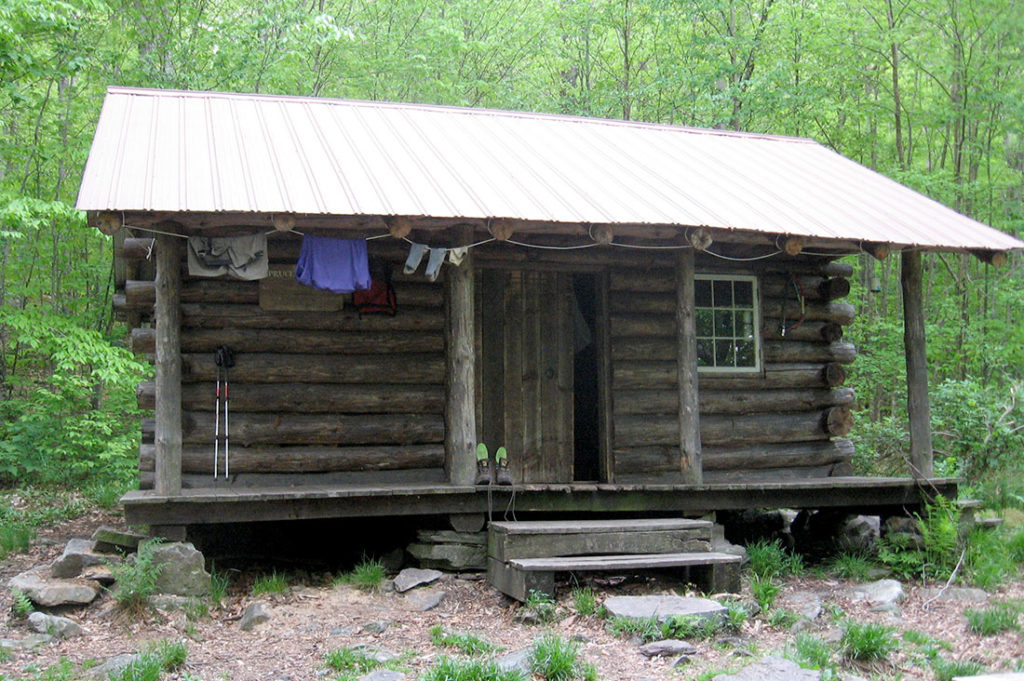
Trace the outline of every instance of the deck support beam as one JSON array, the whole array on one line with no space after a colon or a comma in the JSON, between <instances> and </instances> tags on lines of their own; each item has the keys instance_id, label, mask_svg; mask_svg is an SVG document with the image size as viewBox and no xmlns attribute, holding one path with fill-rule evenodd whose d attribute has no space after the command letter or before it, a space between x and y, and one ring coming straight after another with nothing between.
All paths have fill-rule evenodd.
<instances>
[{"instance_id":1,"label":"deck support beam","mask_svg":"<svg viewBox=\"0 0 1024 681\"><path fill-rule=\"evenodd\" d=\"M700 431L695 311L695 269L693 249L681 249L679 253L677 264L676 296L677 360L679 403L678 413L680 452L680 463L683 483L701 485L703 478Z\"/></svg>"},{"instance_id":2,"label":"deck support beam","mask_svg":"<svg viewBox=\"0 0 1024 681\"><path fill-rule=\"evenodd\" d=\"M904 308L904 336L907 382L907 396L910 438L910 473L915 478L931 478L934 474L933 455L930 424L930 411L927 380L926 345L922 288L922 257L919 251L904 250L901 255L901 280Z\"/></svg>"},{"instance_id":3,"label":"deck support beam","mask_svg":"<svg viewBox=\"0 0 1024 681\"><path fill-rule=\"evenodd\" d=\"M476 417L476 399L475 395L476 377L474 337L474 282L471 253L468 253L460 266L447 268L446 369L445 452L445 468L449 482L455 485L472 485L475 477ZM472 239L471 231L466 237L462 242L469 243Z\"/></svg>"},{"instance_id":4,"label":"deck support beam","mask_svg":"<svg viewBox=\"0 0 1024 681\"><path fill-rule=\"evenodd\" d=\"M181 268L183 241L180 237L164 234L157 234L156 304L155 375L157 401L155 411L155 488L157 493L169 495L178 494L181 490L182 431L180 326Z\"/></svg>"}]
</instances>

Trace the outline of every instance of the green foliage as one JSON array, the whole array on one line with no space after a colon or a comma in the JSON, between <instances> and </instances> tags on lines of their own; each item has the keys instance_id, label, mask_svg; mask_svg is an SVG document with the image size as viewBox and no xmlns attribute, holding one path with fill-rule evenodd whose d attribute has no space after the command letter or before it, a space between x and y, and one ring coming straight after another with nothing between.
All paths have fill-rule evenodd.
<instances>
[{"instance_id":1,"label":"green foliage","mask_svg":"<svg viewBox=\"0 0 1024 681\"><path fill-rule=\"evenodd\" d=\"M855 552L844 552L832 558L828 564L828 569L840 578L858 581L867 581L871 570L874 566L874 562L866 554Z\"/></svg>"},{"instance_id":2,"label":"green foliage","mask_svg":"<svg viewBox=\"0 0 1024 681\"><path fill-rule=\"evenodd\" d=\"M27 550L31 541L35 536L35 529L27 523L15 521L5 521L0 526L0 560L12 553L19 553Z\"/></svg>"},{"instance_id":3,"label":"green foliage","mask_svg":"<svg viewBox=\"0 0 1024 681\"><path fill-rule=\"evenodd\" d=\"M660 624L656 618L636 618L617 616L608 622L607 627L609 632L617 636L636 638L644 643L660 639L662 630Z\"/></svg>"},{"instance_id":4,"label":"green foliage","mask_svg":"<svg viewBox=\"0 0 1024 681\"><path fill-rule=\"evenodd\" d=\"M342 575L339 581L342 583L349 584L358 588L372 591L380 588L386 578L387 574L382 562L378 560L366 558L356 565L351 572Z\"/></svg>"},{"instance_id":5,"label":"green foliage","mask_svg":"<svg viewBox=\"0 0 1024 681\"><path fill-rule=\"evenodd\" d=\"M193 622L206 618L209 614L209 605L201 599L195 598L190 598L183 604L183 610L188 621Z\"/></svg>"},{"instance_id":6,"label":"green foliage","mask_svg":"<svg viewBox=\"0 0 1024 681\"><path fill-rule=\"evenodd\" d=\"M381 662L373 657L358 649L348 648L341 648L327 652L324 657L325 666L336 671L349 674L365 674L381 666Z\"/></svg>"},{"instance_id":7,"label":"green foliage","mask_svg":"<svg viewBox=\"0 0 1024 681\"><path fill-rule=\"evenodd\" d=\"M750 583L751 594L762 610L766 611L771 609L780 590L781 586L770 576L764 576L755 573L751 576Z\"/></svg>"},{"instance_id":8,"label":"green foliage","mask_svg":"<svg viewBox=\"0 0 1024 681\"><path fill-rule=\"evenodd\" d=\"M740 632L743 626L749 618L750 615L746 606L742 603L738 601L731 601L726 603L727 611L723 622L723 626L733 632Z\"/></svg>"},{"instance_id":9,"label":"green foliage","mask_svg":"<svg viewBox=\"0 0 1024 681\"><path fill-rule=\"evenodd\" d=\"M275 568L270 575L263 574L258 576L254 581L251 588L251 596L258 597L262 595L272 595L285 593L289 588L289 584L286 575L279 574Z\"/></svg>"},{"instance_id":10,"label":"green foliage","mask_svg":"<svg viewBox=\"0 0 1024 681\"><path fill-rule=\"evenodd\" d=\"M544 593L535 590L531 590L523 606L525 611L532 614L539 622L546 623L555 621L557 617L557 605L553 599Z\"/></svg>"},{"instance_id":11,"label":"green foliage","mask_svg":"<svg viewBox=\"0 0 1024 681\"><path fill-rule=\"evenodd\" d=\"M946 579L952 573L961 556L959 510L954 502L940 496L926 506L925 516L916 516L918 528L921 534L923 547L919 548L910 544L898 535L894 537L884 537L879 544L879 560L895 574L904 579Z\"/></svg>"},{"instance_id":12,"label":"green foliage","mask_svg":"<svg viewBox=\"0 0 1024 681\"><path fill-rule=\"evenodd\" d=\"M12 592L12 598L13 602L12 607L13 612L20 618L27 618L35 609L34 605L27 595L22 590L14 589Z\"/></svg>"},{"instance_id":13,"label":"green foliage","mask_svg":"<svg viewBox=\"0 0 1024 681\"><path fill-rule=\"evenodd\" d=\"M588 587L578 587L573 589L572 594L572 599L576 613L582 616L588 616L598 613L598 607L597 598L592 588Z\"/></svg>"},{"instance_id":14,"label":"green foliage","mask_svg":"<svg viewBox=\"0 0 1024 681\"><path fill-rule=\"evenodd\" d=\"M964 611L970 631L985 636L991 636L1007 631L1020 629L1018 621L1023 608L1020 603L1006 602L994 604L986 608L978 610L968 609Z\"/></svg>"},{"instance_id":15,"label":"green foliage","mask_svg":"<svg viewBox=\"0 0 1024 681\"><path fill-rule=\"evenodd\" d=\"M717 618L711 618L696 616L673 616L665 619L660 626L661 638L667 639L671 638L678 639L705 639L713 637L721 626L721 621Z\"/></svg>"},{"instance_id":16,"label":"green foliage","mask_svg":"<svg viewBox=\"0 0 1024 681\"><path fill-rule=\"evenodd\" d=\"M158 681L163 672L172 672L178 670L186 661L188 654L187 645L182 641L161 640L157 644L141 654L118 672L111 674L110 681Z\"/></svg>"},{"instance_id":17,"label":"green foliage","mask_svg":"<svg viewBox=\"0 0 1024 681\"><path fill-rule=\"evenodd\" d=\"M968 581L983 589L994 589L1017 574L1019 567L1015 560L1011 540L1001 528L993 529L977 528L969 534L965 564L965 576Z\"/></svg>"},{"instance_id":18,"label":"green foliage","mask_svg":"<svg viewBox=\"0 0 1024 681\"><path fill-rule=\"evenodd\" d=\"M797 554L787 552L779 541L758 540L746 546L749 559L749 568L754 575L764 578L784 577L801 574L803 570L802 558Z\"/></svg>"},{"instance_id":19,"label":"green foliage","mask_svg":"<svg viewBox=\"0 0 1024 681\"><path fill-rule=\"evenodd\" d=\"M547 634L533 644L530 655L531 669L535 677L549 681L574 681L578 680L587 681L596 678L596 673L593 667L585 664L579 659L579 647L577 643L566 640L555 634Z\"/></svg>"},{"instance_id":20,"label":"green foliage","mask_svg":"<svg viewBox=\"0 0 1024 681\"><path fill-rule=\"evenodd\" d=\"M483 638L474 635L447 631L439 624L430 629L431 640L436 646L444 648L453 648L466 655L477 656L492 653L501 648Z\"/></svg>"},{"instance_id":21,"label":"green foliage","mask_svg":"<svg viewBox=\"0 0 1024 681\"><path fill-rule=\"evenodd\" d=\"M141 614L148 606L150 597L155 593L157 583L164 566L155 560L155 552L162 541L158 538L140 542L137 552L122 562L109 564L116 582L113 596L121 610L136 615Z\"/></svg>"},{"instance_id":22,"label":"green foliage","mask_svg":"<svg viewBox=\"0 0 1024 681\"><path fill-rule=\"evenodd\" d=\"M799 614L789 610L783 609L773 609L768 612L767 622L772 627L789 629L802 619Z\"/></svg>"},{"instance_id":23,"label":"green foliage","mask_svg":"<svg viewBox=\"0 0 1024 681\"><path fill-rule=\"evenodd\" d=\"M502 670L495 661L484 661L473 659L460 659L445 657L441 657L438 662L420 677L422 681L527 681L520 670Z\"/></svg>"},{"instance_id":24,"label":"green foliage","mask_svg":"<svg viewBox=\"0 0 1024 681\"><path fill-rule=\"evenodd\" d=\"M837 651L834 645L817 636L802 632L797 634L788 650L789 657L805 668L816 669L831 672L829 676L834 676L835 666L834 661Z\"/></svg>"},{"instance_id":25,"label":"green foliage","mask_svg":"<svg viewBox=\"0 0 1024 681\"><path fill-rule=\"evenodd\" d=\"M941 657L935 657L930 663L936 681L951 681L955 677L971 677L979 675L985 671L985 666L977 662L966 660L961 660L951 661Z\"/></svg>"},{"instance_id":26,"label":"green foliage","mask_svg":"<svg viewBox=\"0 0 1024 681\"><path fill-rule=\"evenodd\" d=\"M227 591L230 583L230 579L227 572L222 572L217 570L215 563L211 563L210 576L211 583L210 588L210 594L212 602L219 607L227 595Z\"/></svg>"},{"instance_id":27,"label":"green foliage","mask_svg":"<svg viewBox=\"0 0 1024 681\"><path fill-rule=\"evenodd\" d=\"M841 643L843 653L847 658L862 662L868 662L886 659L899 648L899 641L893 628L875 623L848 622L845 627Z\"/></svg>"}]
</instances>

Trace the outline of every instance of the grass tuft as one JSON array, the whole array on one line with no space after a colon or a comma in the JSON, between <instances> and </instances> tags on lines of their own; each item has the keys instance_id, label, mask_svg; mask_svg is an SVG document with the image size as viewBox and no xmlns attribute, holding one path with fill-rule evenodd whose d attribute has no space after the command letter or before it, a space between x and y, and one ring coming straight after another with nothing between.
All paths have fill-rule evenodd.
<instances>
[{"instance_id":1,"label":"grass tuft","mask_svg":"<svg viewBox=\"0 0 1024 681\"><path fill-rule=\"evenodd\" d=\"M521 671L513 669L503 670L493 661L483 661L471 659L458 659L447 657L441 657L438 662L420 677L422 681L526 681L526 677Z\"/></svg>"},{"instance_id":2,"label":"grass tuft","mask_svg":"<svg viewBox=\"0 0 1024 681\"><path fill-rule=\"evenodd\" d=\"M824 670L834 669L833 659L837 651L833 645L819 637L805 633L798 633L794 640L790 652L792 659L805 668Z\"/></svg>"},{"instance_id":3,"label":"grass tuft","mask_svg":"<svg viewBox=\"0 0 1024 681\"><path fill-rule=\"evenodd\" d=\"M760 540L746 546L752 574L765 578L783 577L801 574L804 569L802 559L799 555L786 552L779 540L768 541Z\"/></svg>"},{"instance_id":4,"label":"grass tuft","mask_svg":"<svg viewBox=\"0 0 1024 681\"><path fill-rule=\"evenodd\" d=\"M851 622L846 625L842 640L843 654L850 659L865 662L886 659L899 648L899 641L893 628L881 624Z\"/></svg>"},{"instance_id":5,"label":"grass tuft","mask_svg":"<svg viewBox=\"0 0 1024 681\"><path fill-rule=\"evenodd\" d=\"M995 604L982 610L969 609L964 611L970 631L985 636L991 636L1007 631L1019 629L1018 621L1022 608L1018 603L1004 603Z\"/></svg>"},{"instance_id":6,"label":"grass tuft","mask_svg":"<svg viewBox=\"0 0 1024 681\"><path fill-rule=\"evenodd\" d=\"M579 647L577 643L564 639L556 634L547 634L535 642L531 650L530 663L533 674L539 678L549 681L574 681L588 678L589 668L579 658Z\"/></svg>"},{"instance_id":7,"label":"grass tuft","mask_svg":"<svg viewBox=\"0 0 1024 681\"><path fill-rule=\"evenodd\" d=\"M533 614L541 623L549 623L557 620L557 606L554 600L542 592L531 590L525 602L522 607L528 612Z\"/></svg>"},{"instance_id":8,"label":"grass tuft","mask_svg":"<svg viewBox=\"0 0 1024 681\"><path fill-rule=\"evenodd\" d=\"M383 564L380 560L364 558L361 562L356 565L353 570L345 575L345 582L358 588L372 591L380 589L387 576L386 570Z\"/></svg>"},{"instance_id":9,"label":"grass tuft","mask_svg":"<svg viewBox=\"0 0 1024 681\"><path fill-rule=\"evenodd\" d=\"M767 611L771 609L782 587L770 576L755 573L751 576L750 583L751 595L763 611Z\"/></svg>"},{"instance_id":10,"label":"grass tuft","mask_svg":"<svg viewBox=\"0 0 1024 681\"><path fill-rule=\"evenodd\" d=\"M477 656L492 653L501 648L483 638L474 635L445 631L441 625L435 625L429 632L434 645L444 648L453 648L466 655Z\"/></svg>"},{"instance_id":11,"label":"grass tuft","mask_svg":"<svg viewBox=\"0 0 1024 681\"><path fill-rule=\"evenodd\" d=\"M832 573L841 578L859 581L867 581L874 564L871 558L864 553L854 552L844 552L831 559L828 564L828 568Z\"/></svg>"},{"instance_id":12,"label":"grass tuft","mask_svg":"<svg viewBox=\"0 0 1024 681\"><path fill-rule=\"evenodd\" d=\"M986 670L984 665L976 662L964 660L956 661L950 661L938 656L931 660L930 665L935 677L935 681L951 681L955 677L970 677L978 675Z\"/></svg>"},{"instance_id":13,"label":"grass tuft","mask_svg":"<svg viewBox=\"0 0 1024 681\"><path fill-rule=\"evenodd\" d=\"M585 616L593 615L597 613L598 609L597 597L592 588L588 587L578 587L572 590L572 597L574 608L578 615Z\"/></svg>"},{"instance_id":14,"label":"grass tuft","mask_svg":"<svg viewBox=\"0 0 1024 681\"><path fill-rule=\"evenodd\" d=\"M229 577L227 572L219 572L216 568L215 564L211 562L210 579L210 594L212 602L217 606L220 606L226 597L230 581Z\"/></svg>"},{"instance_id":15,"label":"grass tuft","mask_svg":"<svg viewBox=\"0 0 1024 681\"><path fill-rule=\"evenodd\" d=\"M287 577L283 574L279 574L275 568L270 575L261 575L256 578L251 587L251 596L256 597L263 595L272 595L285 593L289 588Z\"/></svg>"}]
</instances>

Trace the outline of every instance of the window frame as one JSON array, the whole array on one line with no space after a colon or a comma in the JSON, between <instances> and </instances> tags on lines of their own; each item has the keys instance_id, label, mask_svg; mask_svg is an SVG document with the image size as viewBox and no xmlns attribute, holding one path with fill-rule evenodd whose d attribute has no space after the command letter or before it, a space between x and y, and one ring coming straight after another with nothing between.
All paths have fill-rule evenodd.
<instances>
[{"instance_id":1,"label":"window frame","mask_svg":"<svg viewBox=\"0 0 1024 681\"><path fill-rule=\"evenodd\" d=\"M763 336L761 328L761 305L759 279L757 275L714 273L696 273L693 279L708 281L750 282L752 287L752 303L754 355L754 366L698 366L698 373L703 374L710 373L733 374L760 374L763 370L762 354L763 350ZM699 309L715 311L721 309L736 310L737 306L725 307L697 307L695 291L694 304L695 332L697 318ZM695 343L701 338L709 338L706 336L699 336L695 333ZM730 340L737 341L737 336L732 336ZM713 343L718 337L711 336Z\"/></svg>"}]
</instances>

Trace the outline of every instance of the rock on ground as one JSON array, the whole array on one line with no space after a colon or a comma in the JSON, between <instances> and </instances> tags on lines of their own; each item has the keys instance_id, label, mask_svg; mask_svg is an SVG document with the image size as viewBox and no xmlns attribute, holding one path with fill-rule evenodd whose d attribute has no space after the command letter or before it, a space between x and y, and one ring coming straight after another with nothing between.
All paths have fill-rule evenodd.
<instances>
[{"instance_id":1,"label":"rock on ground","mask_svg":"<svg viewBox=\"0 0 1024 681\"><path fill-rule=\"evenodd\" d=\"M46 565L22 573L10 579L8 584L11 589L21 591L31 600L38 605L45 607L54 607L62 605L81 605L90 603L96 598L99 592L99 585L85 580L57 579L45 576L49 569Z\"/></svg>"},{"instance_id":2,"label":"rock on ground","mask_svg":"<svg viewBox=\"0 0 1024 681\"><path fill-rule=\"evenodd\" d=\"M110 561L113 557L100 554L95 551L95 542L89 539L79 538L72 538L67 544L61 556L51 564L50 575L55 578L73 578L79 576L85 568L103 565Z\"/></svg>"},{"instance_id":3,"label":"rock on ground","mask_svg":"<svg viewBox=\"0 0 1024 681\"><path fill-rule=\"evenodd\" d=\"M429 584L438 580L444 574L438 570L413 568L405 568L394 578L394 586L396 591L402 593L421 585Z\"/></svg>"},{"instance_id":4,"label":"rock on ground","mask_svg":"<svg viewBox=\"0 0 1024 681\"><path fill-rule=\"evenodd\" d=\"M412 593L405 597L407 604L411 609L423 612L431 610L439 606L447 596L447 592L442 589L436 588L431 588Z\"/></svg>"},{"instance_id":5,"label":"rock on ground","mask_svg":"<svg viewBox=\"0 0 1024 681\"><path fill-rule=\"evenodd\" d=\"M660 622L675 616L692 616L708 618L717 618L725 615L728 609L716 601L699 598L675 596L616 596L605 600L604 607L610 615L638 619L657 618Z\"/></svg>"},{"instance_id":6,"label":"rock on ground","mask_svg":"<svg viewBox=\"0 0 1024 681\"><path fill-rule=\"evenodd\" d=\"M148 538L144 535L116 529L110 526L105 525L97 528L92 535L92 539L95 543L95 551L110 552L121 550L130 551L136 551L140 542Z\"/></svg>"},{"instance_id":7,"label":"rock on ground","mask_svg":"<svg viewBox=\"0 0 1024 681\"><path fill-rule=\"evenodd\" d=\"M816 670L803 669L796 663L779 657L769 657L753 663L736 673L716 676L716 681L821 681L821 672Z\"/></svg>"},{"instance_id":8,"label":"rock on ground","mask_svg":"<svg viewBox=\"0 0 1024 681\"><path fill-rule=\"evenodd\" d=\"M240 620L240 628L244 631L251 631L254 627L267 621L270 619L270 614L265 604L261 602L252 602L244 611Z\"/></svg>"},{"instance_id":9,"label":"rock on ground","mask_svg":"<svg viewBox=\"0 0 1024 681\"><path fill-rule=\"evenodd\" d=\"M40 612L34 612L29 615L28 619L31 626L39 633L50 635L57 639L63 639L81 635L82 631L81 627L75 622L69 618L51 615Z\"/></svg>"},{"instance_id":10,"label":"rock on ground","mask_svg":"<svg viewBox=\"0 0 1024 681\"><path fill-rule=\"evenodd\" d=\"M532 648L527 647L509 653L497 659L496 664L501 670L507 672L517 670L527 674L531 672L531 660Z\"/></svg>"},{"instance_id":11,"label":"rock on ground","mask_svg":"<svg viewBox=\"0 0 1024 681\"><path fill-rule=\"evenodd\" d=\"M677 656L682 655L691 655L697 653L697 648L693 645L685 641L676 639L665 639L667 640L656 641L640 646L639 650L644 656L649 657Z\"/></svg>"},{"instance_id":12,"label":"rock on ground","mask_svg":"<svg viewBox=\"0 0 1024 681\"><path fill-rule=\"evenodd\" d=\"M379 669L358 677L358 681L399 681L406 678L406 674L394 670L384 669Z\"/></svg>"},{"instance_id":13,"label":"rock on ground","mask_svg":"<svg viewBox=\"0 0 1024 681\"><path fill-rule=\"evenodd\" d=\"M802 617L808 620L815 620L820 614L822 609L820 596L814 592L808 591L797 591L790 594L787 594L779 598L776 603L776 607L797 613Z\"/></svg>"},{"instance_id":14,"label":"rock on ground","mask_svg":"<svg viewBox=\"0 0 1024 681\"><path fill-rule=\"evenodd\" d=\"M905 594L901 583L891 579L884 579L872 583L856 585L850 588L849 592L854 600L865 600L875 606L886 606L901 602L904 598Z\"/></svg>"},{"instance_id":15,"label":"rock on ground","mask_svg":"<svg viewBox=\"0 0 1024 681\"><path fill-rule=\"evenodd\" d=\"M207 595L210 591L210 575L205 569L205 558L191 543L176 542L157 546L154 552L154 565L161 565L162 569L157 582L157 593L187 596L198 596Z\"/></svg>"}]
</instances>

